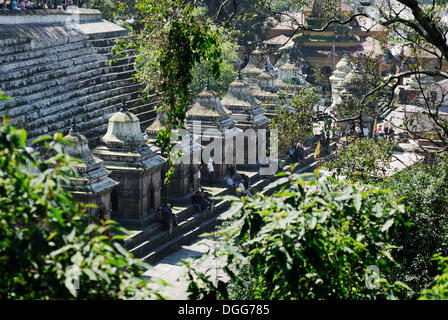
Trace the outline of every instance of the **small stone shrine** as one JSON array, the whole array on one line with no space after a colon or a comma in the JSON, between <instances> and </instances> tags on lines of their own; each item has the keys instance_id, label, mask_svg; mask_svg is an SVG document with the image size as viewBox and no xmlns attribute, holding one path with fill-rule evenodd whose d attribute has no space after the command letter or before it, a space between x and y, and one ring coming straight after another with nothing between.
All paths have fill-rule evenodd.
<instances>
[{"instance_id":1,"label":"small stone shrine","mask_svg":"<svg viewBox=\"0 0 448 320\"><path fill-rule=\"evenodd\" d=\"M292 99L294 98L295 93L299 88L302 83L301 78L301 73L299 69L291 60L279 67L278 72L278 78L275 84L279 90L284 91L286 94L287 98Z\"/></svg>"},{"instance_id":2,"label":"small stone shrine","mask_svg":"<svg viewBox=\"0 0 448 320\"><path fill-rule=\"evenodd\" d=\"M249 163L248 156L249 150L255 144L256 147L252 149L255 153L255 158L258 158L257 129L268 129L269 119L265 116L264 111L261 107L260 101L256 100L252 94L249 86L242 78L241 73L240 72L236 80L230 84L227 93L222 100L221 103L224 107L232 112L231 116L235 121L237 127L243 130L243 133L250 135L250 132L246 131L248 129L253 129L253 140L247 139L244 144L244 163L238 163L241 165L254 165L258 164L258 160L254 163Z\"/></svg>"},{"instance_id":3,"label":"small stone shrine","mask_svg":"<svg viewBox=\"0 0 448 320\"><path fill-rule=\"evenodd\" d=\"M155 152L154 147L147 145L140 129L140 123L138 117L128 111L127 107L124 103L122 109L118 112L114 113L109 119L107 132L101 139L102 145L94 149L93 153L105 162L106 169L111 170L111 177L115 180L120 182L118 188L112 193L112 213L115 219L124 221L135 222L142 224L149 218L152 211L160 206L161 172L166 160Z\"/></svg>"},{"instance_id":4,"label":"small stone shrine","mask_svg":"<svg viewBox=\"0 0 448 320\"><path fill-rule=\"evenodd\" d=\"M229 86L227 93L221 101L221 104L227 109L231 111L231 116L235 121L237 127L243 130L251 128L254 129L263 128L267 128L269 121L264 114L264 111L261 107L261 103L254 98L249 86L242 78L241 72L235 80Z\"/></svg>"},{"instance_id":5,"label":"small stone shrine","mask_svg":"<svg viewBox=\"0 0 448 320\"><path fill-rule=\"evenodd\" d=\"M95 204L98 208L87 208L87 213L91 216L98 219L110 219L111 199L111 193L118 183L109 178L109 173L103 166L103 161L92 154L89 148L87 138L80 134L75 124L63 139L73 144L73 146L66 146L64 147L67 154L74 158L80 159L82 162L72 162L72 166L76 169L79 177L70 177L71 184L65 187L72 195L74 200L87 204Z\"/></svg>"},{"instance_id":6,"label":"small stone shrine","mask_svg":"<svg viewBox=\"0 0 448 320\"><path fill-rule=\"evenodd\" d=\"M262 72L265 67L266 63L270 69L273 70L273 67L266 53L262 50L260 46L249 54L249 59L247 65L242 69L242 73L247 80L247 83L252 87L257 86L257 78Z\"/></svg>"},{"instance_id":7,"label":"small stone shrine","mask_svg":"<svg viewBox=\"0 0 448 320\"><path fill-rule=\"evenodd\" d=\"M186 131L186 135L182 136L182 140L177 142L177 143L173 150L180 151L182 155L180 159L175 159L174 172L170 179L170 182L167 186L167 199L171 201L186 201L190 199L192 195L198 191L198 176L197 178L198 165L194 158L196 152L200 161L202 146L193 140L192 134ZM154 144L157 138L157 134L159 131L167 128L167 116L166 111L160 111L154 121L145 131L145 136L150 144ZM183 130L172 130L172 136L177 135ZM183 140L187 138L187 142Z\"/></svg>"},{"instance_id":8,"label":"small stone shrine","mask_svg":"<svg viewBox=\"0 0 448 320\"><path fill-rule=\"evenodd\" d=\"M243 132L235 126L235 122L231 116L231 112L222 106L217 94L211 90L209 82L204 91L197 96L193 104L186 113L188 130L192 133L195 140L199 141L204 148L202 152L202 159L206 166L209 160L210 155L213 160L214 171L213 182L223 182L227 175L227 164L236 164L235 136ZM207 176L202 175L201 181L208 181ZM217 146L211 150L212 146ZM220 151L215 149L220 147Z\"/></svg>"}]
</instances>

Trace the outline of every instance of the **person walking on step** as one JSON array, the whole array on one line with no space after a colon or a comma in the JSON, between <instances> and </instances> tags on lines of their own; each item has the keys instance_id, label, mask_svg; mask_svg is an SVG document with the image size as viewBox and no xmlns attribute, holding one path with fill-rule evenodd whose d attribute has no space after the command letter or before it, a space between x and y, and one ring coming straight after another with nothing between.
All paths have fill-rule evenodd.
<instances>
[{"instance_id":1,"label":"person walking on step","mask_svg":"<svg viewBox=\"0 0 448 320\"><path fill-rule=\"evenodd\" d=\"M198 184L198 188L202 187L201 186L201 172L202 168L203 168L201 163L198 163L198 170L197 174Z\"/></svg>"},{"instance_id":2,"label":"person walking on step","mask_svg":"<svg viewBox=\"0 0 448 320\"><path fill-rule=\"evenodd\" d=\"M210 185L213 181L214 177L214 173L213 158L210 158L208 162L207 168L209 176L209 183Z\"/></svg>"},{"instance_id":3,"label":"person walking on step","mask_svg":"<svg viewBox=\"0 0 448 320\"><path fill-rule=\"evenodd\" d=\"M169 232L171 235L173 226L178 226L178 223L176 215L175 215L172 210L172 206L169 202L164 209L163 212L165 222L166 221L168 221Z\"/></svg>"}]
</instances>

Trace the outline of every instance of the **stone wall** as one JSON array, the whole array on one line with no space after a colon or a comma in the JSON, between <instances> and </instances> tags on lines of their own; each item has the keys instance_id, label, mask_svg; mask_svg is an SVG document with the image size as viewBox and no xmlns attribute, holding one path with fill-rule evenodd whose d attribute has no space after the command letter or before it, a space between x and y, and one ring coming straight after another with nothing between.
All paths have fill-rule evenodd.
<instances>
[{"instance_id":1,"label":"stone wall","mask_svg":"<svg viewBox=\"0 0 448 320\"><path fill-rule=\"evenodd\" d=\"M81 133L88 138L91 147L98 145L100 137L106 133L108 119L111 114L119 110L122 100L127 101L130 110L139 117L142 129L147 127L155 116L156 98L146 103L141 100L142 85L133 80L135 56L131 51L127 57L118 57L115 63L109 64L114 57L110 51L117 40L129 38L129 34L126 29L102 19L99 11L93 10L76 9L71 11L55 10L38 10L19 12L0 12L0 90L13 97L13 101L0 101L0 117L6 113L14 125L25 128L28 133L28 142L40 136L57 132L66 133L74 120L77 124Z\"/></svg>"}]
</instances>

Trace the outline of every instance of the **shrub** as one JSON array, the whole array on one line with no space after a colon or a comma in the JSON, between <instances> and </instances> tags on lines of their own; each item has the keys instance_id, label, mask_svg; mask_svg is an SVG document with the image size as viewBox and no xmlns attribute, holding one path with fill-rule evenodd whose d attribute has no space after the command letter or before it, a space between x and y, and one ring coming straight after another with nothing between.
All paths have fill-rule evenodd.
<instances>
[{"instance_id":1,"label":"shrub","mask_svg":"<svg viewBox=\"0 0 448 320\"><path fill-rule=\"evenodd\" d=\"M391 254L394 248L388 242L398 228L403 228L404 206L395 204L387 198L387 192L374 188L358 188L350 184L337 182L332 178L305 181L303 176L292 175L276 182L281 183L289 181L280 191L269 197L258 193L254 198L235 199L233 221L232 226L220 233L223 238L217 245L217 251L209 254L227 256L227 263L223 268L230 278L230 282L207 280L203 273L197 272L190 262L190 298L206 297L257 299L362 299L391 298L395 296L395 292L407 287L398 282L391 286L383 277L394 264ZM367 271L372 269L379 270L378 281L372 283L376 288L366 285L366 277L376 278Z\"/></svg>"},{"instance_id":2,"label":"shrub","mask_svg":"<svg viewBox=\"0 0 448 320\"><path fill-rule=\"evenodd\" d=\"M405 205L408 213L410 227L396 234L393 243L401 248L395 251L394 256L400 267L391 273L391 279L398 279L406 283L414 292L413 297L417 298L422 289L432 286L436 275L440 273L437 267L437 262L432 259L433 255L440 253L448 256L448 161L440 159L434 167L418 164L397 173L383 182L381 187L390 189L393 193L391 195Z\"/></svg>"},{"instance_id":3,"label":"shrub","mask_svg":"<svg viewBox=\"0 0 448 320\"><path fill-rule=\"evenodd\" d=\"M126 232L113 221L102 221L98 223L89 219L84 213L86 208L73 202L69 193L60 186L69 183L68 178L75 173L69 162L73 161L62 151L62 135L58 133L50 140L44 136L45 152L38 160L24 149L27 132L18 130L5 123L0 129L0 299L69 299L75 297L79 299L138 299L158 294L147 289L145 279L140 276L146 266L135 258L116 241L122 237L105 235L109 230L119 234ZM75 281L79 276L79 289L74 288Z\"/></svg>"}]
</instances>

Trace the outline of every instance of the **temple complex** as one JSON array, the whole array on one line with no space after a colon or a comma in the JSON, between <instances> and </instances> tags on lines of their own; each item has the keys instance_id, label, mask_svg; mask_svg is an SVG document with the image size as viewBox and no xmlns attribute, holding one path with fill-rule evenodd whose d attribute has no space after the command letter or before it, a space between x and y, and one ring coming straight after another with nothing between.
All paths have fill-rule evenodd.
<instances>
[{"instance_id":1,"label":"temple complex","mask_svg":"<svg viewBox=\"0 0 448 320\"><path fill-rule=\"evenodd\" d=\"M166 160L155 152L154 147L146 144L146 140L141 133L139 118L129 112L125 104L124 104L120 111L113 114L109 119L107 132L101 139L102 145L94 149L93 154L103 160L106 168L111 172L111 178L120 182L113 194L112 199L112 209L115 219L125 221L130 220L134 222L143 223L150 217L150 213L160 205L161 176L161 172Z\"/></svg>"},{"instance_id":2,"label":"temple complex","mask_svg":"<svg viewBox=\"0 0 448 320\"><path fill-rule=\"evenodd\" d=\"M87 204L95 204L96 208L90 207L86 208L87 213L92 217L105 220L110 219L111 201L111 193L118 183L113 180L109 177L109 172L104 168L102 160L92 154L89 148L87 138L80 133L75 124L63 139L73 144L73 146L65 146L65 150L69 156L81 160L81 162L72 162L72 165L76 170L79 176L70 178L71 184L64 187L72 194L74 200Z\"/></svg>"},{"instance_id":3,"label":"temple complex","mask_svg":"<svg viewBox=\"0 0 448 320\"><path fill-rule=\"evenodd\" d=\"M211 183L224 181L227 176L227 164L236 164L236 158L235 137L243 131L235 126L235 122L231 116L231 112L222 105L216 93L212 91L208 83L207 86L196 98L193 104L187 111L187 127L189 132L193 134L193 138L199 142L204 147L202 159L206 162L206 166L212 160L214 168L213 182L207 175L205 167L202 176ZM210 145L212 143L216 144L216 148Z\"/></svg>"}]
</instances>

